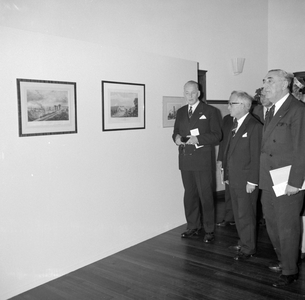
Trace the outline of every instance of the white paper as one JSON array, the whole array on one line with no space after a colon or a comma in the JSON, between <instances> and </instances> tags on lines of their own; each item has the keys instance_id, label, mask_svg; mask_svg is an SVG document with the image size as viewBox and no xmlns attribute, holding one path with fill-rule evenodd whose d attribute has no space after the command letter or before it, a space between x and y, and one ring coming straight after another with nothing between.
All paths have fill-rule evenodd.
<instances>
[{"instance_id":1,"label":"white paper","mask_svg":"<svg viewBox=\"0 0 305 300\"><path fill-rule=\"evenodd\" d=\"M191 135L194 136L198 136L199 134L199 129L197 128L190 130ZM205 145L198 146L196 143L195 146L196 149L203 147Z\"/></svg>"},{"instance_id":2,"label":"white paper","mask_svg":"<svg viewBox=\"0 0 305 300\"><path fill-rule=\"evenodd\" d=\"M274 185L273 184L273 189L277 197L284 195L288 181L291 168L291 165L288 166L272 170L270 170L270 174ZM300 190L304 190L305 188L305 180L302 187Z\"/></svg>"},{"instance_id":3,"label":"white paper","mask_svg":"<svg viewBox=\"0 0 305 300\"><path fill-rule=\"evenodd\" d=\"M194 136L198 136L199 135L199 131L197 127L196 129L194 129L190 130L191 135Z\"/></svg>"}]
</instances>

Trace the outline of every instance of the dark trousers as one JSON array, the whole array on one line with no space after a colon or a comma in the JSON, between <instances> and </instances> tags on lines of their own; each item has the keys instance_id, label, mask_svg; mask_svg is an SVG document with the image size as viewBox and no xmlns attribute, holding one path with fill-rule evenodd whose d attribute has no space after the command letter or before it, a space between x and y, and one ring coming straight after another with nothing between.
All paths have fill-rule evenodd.
<instances>
[{"instance_id":1,"label":"dark trousers","mask_svg":"<svg viewBox=\"0 0 305 300\"><path fill-rule=\"evenodd\" d=\"M215 224L215 215L213 194L212 187L212 175L211 171L187 171L181 170L182 179L184 187L184 206L188 229L199 229L203 227L206 232L213 232ZM203 224L200 223L202 219Z\"/></svg>"},{"instance_id":2,"label":"dark trousers","mask_svg":"<svg viewBox=\"0 0 305 300\"><path fill-rule=\"evenodd\" d=\"M299 250L301 234L301 216L300 216L303 204L304 196L304 191L303 191L291 196L284 195L279 197L276 197L273 191L269 191L263 190L261 199L268 233L278 258L282 265L282 275L291 275L299 273L297 264L299 255Z\"/></svg>"},{"instance_id":3,"label":"dark trousers","mask_svg":"<svg viewBox=\"0 0 305 300\"><path fill-rule=\"evenodd\" d=\"M256 251L256 241L257 237L256 232L256 215L257 205L258 191L258 187L251 193L246 193L246 186L239 188L235 188L230 186L230 190L235 223L236 223L236 228L240 239L238 243L241 247L241 251L246 254L254 254Z\"/></svg>"},{"instance_id":4,"label":"dark trousers","mask_svg":"<svg viewBox=\"0 0 305 300\"><path fill-rule=\"evenodd\" d=\"M234 216L233 212L231 196L230 191L229 185L227 184L225 184L225 203L224 212L224 216L222 220L226 221L227 222L234 222Z\"/></svg>"}]
</instances>

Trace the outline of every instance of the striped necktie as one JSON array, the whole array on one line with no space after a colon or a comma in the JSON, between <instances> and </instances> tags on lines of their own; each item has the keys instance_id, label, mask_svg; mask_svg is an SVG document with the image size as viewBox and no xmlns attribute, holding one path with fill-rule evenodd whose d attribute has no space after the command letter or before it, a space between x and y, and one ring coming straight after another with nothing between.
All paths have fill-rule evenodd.
<instances>
[{"instance_id":1,"label":"striped necktie","mask_svg":"<svg viewBox=\"0 0 305 300\"><path fill-rule=\"evenodd\" d=\"M234 118L233 120L232 133L233 138L234 137L236 132L237 126L238 128L238 123L236 118Z\"/></svg>"},{"instance_id":2,"label":"striped necktie","mask_svg":"<svg viewBox=\"0 0 305 300\"><path fill-rule=\"evenodd\" d=\"M192 107L191 105L188 112L188 116L190 119L193 113L192 108Z\"/></svg>"},{"instance_id":3,"label":"striped necktie","mask_svg":"<svg viewBox=\"0 0 305 300\"><path fill-rule=\"evenodd\" d=\"M264 128L265 130L267 126L268 126L274 115L274 113L275 105L271 105L273 106L269 109L267 109L265 117Z\"/></svg>"}]
</instances>

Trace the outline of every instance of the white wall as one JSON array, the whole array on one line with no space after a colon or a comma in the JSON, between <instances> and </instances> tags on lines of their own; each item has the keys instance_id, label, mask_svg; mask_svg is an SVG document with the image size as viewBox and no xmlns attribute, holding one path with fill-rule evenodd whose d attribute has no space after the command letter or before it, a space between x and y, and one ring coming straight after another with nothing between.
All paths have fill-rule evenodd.
<instances>
[{"instance_id":1,"label":"white wall","mask_svg":"<svg viewBox=\"0 0 305 300\"><path fill-rule=\"evenodd\" d=\"M207 84L207 98L217 100L227 100L232 90L241 89L254 94L267 70L268 32L268 1L264 0L118 0L14 0L0 0L2 4L0 24L12 27L91 42L153 53L195 61L199 62L199 68L208 71ZM231 61L233 57L246 57L244 72L237 76L233 75Z\"/></svg>"},{"instance_id":2,"label":"white wall","mask_svg":"<svg viewBox=\"0 0 305 300\"><path fill-rule=\"evenodd\" d=\"M177 149L171 139L172 128L162 128L162 97L166 95L181 96L184 82L197 77L197 62L120 49L103 47L95 44L4 27L0 27L1 52L0 91L0 167L1 202L0 219L0 299L4 299L88 264L185 223L182 201L183 192L177 160ZM77 82L78 134L29 137L18 137L18 118L16 78L21 78ZM101 80L141 83L146 85L146 130L102 132L101 93Z\"/></svg>"},{"instance_id":3,"label":"white wall","mask_svg":"<svg viewBox=\"0 0 305 300\"><path fill-rule=\"evenodd\" d=\"M304 51L305 47L305 41L304 37L305 31L305 24L304 20L305 10L305 0L269 0L268 36L268 69L280 68L290 72L304 71L305 69Z\"/></svg>"}]
</instances>

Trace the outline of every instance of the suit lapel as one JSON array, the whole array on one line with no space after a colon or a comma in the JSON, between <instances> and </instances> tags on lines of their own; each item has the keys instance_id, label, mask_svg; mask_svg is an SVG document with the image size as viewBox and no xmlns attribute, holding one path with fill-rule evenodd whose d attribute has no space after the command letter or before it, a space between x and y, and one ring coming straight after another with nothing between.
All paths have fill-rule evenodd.
<instances>
[{"instance_id":1,"label":"suit lapel","mask_svg":"<svg viewBox=\"0 0 305 300\"><path fill-rule=\"evenodd\" d=\"M265 130L263 131L262 144L263 145L271 133L285 114L289 111L289 107L291 102L291 99L290 95L287 99L276 113L270 122Z\"/></svg>"},{"instance_id":2,"label":"suit lapel","mask_svg":"<svg viewBox=\"0 0 305 300\"><path fill-rule=\"evenodd\" d=\"M189 122L190 122L190 128L193 128L198 120L203 114L203 107L202 103L199 103L192 115L192 116Z\"/></svg>"},{"instance_id":3,"label":"suit lapel","mask_svg":"<svg viewBox=\"0 0 305 300\"><path fill-rule=\"evenodd\" d=\"M228 158L232 152L233 152L235 147L238 142L247 131L247 124L250 118L250 114L248 114L248 115L245 119L240 127L233 138L232 136L231 139L228 151Z\"/></svg>"}]
</instances>

